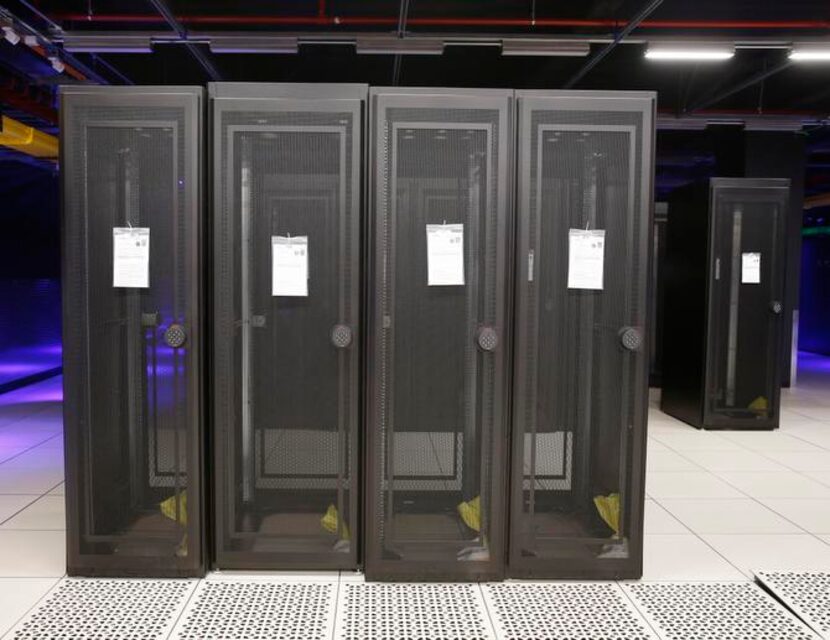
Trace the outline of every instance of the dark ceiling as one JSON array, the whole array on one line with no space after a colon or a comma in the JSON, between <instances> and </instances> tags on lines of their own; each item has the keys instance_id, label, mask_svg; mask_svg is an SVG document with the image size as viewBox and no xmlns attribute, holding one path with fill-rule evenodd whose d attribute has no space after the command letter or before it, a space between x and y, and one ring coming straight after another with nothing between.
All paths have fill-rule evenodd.
<instances>
[{"instance_id":1,"label":"dark ceiling","mask_svg":"<svg viewBox=\"0 0 830 640\"><path fill-rule=\"evenodd\" d=\"M401 0L407 4L405 31L410 34L442 33L612 36L650 1L646 0L521 0ZM828 40L830 36L830 2L814 0L665 0L628 39L641 40L653 37L718 38L729 42L749 38ZM386 0L299 0L234 2L215 0L196 2L167 0L166 4L187 30L341 33L396 31L402 2ZM645 44L621 44L577 84L577 88L646 89L658 91L662 111L681 112L786 60L785 49L740 49L734 59L725 63L671 64L650 62L643 58ZM503 57L498 47L449 47L442 56L402 56L398 84L538 88L560 88L587 60L579 57ZM216 54L199 45L224 80L257 81L347 81L381 85L393 83L394 55L357 55L351 46L304 45L298 54ZM50 28L38 11L68 31L171 31L150 0L10 0L6 7L47 34ZM792 65L708 108L769 113L783 111L830 112L829 65ZM120 80L103 65L108 63L136 84L206 82L211 78L181 44L157 45L150 54L98 54L98 63L85 53L76 56L113 82Z\"/></svg>"},{"instance_id":2,"label":"dark ceiling","mask_svg":"<svg viewBox=\"0 0 830 640\"><path fill-rule=\"evenodd\" d=\"M830 114L830 64L787 64L787 43L810 41L830 43L830 2L826 0L666 0L573 87L578 89L657 90L661 112L666 115L753 114L825 118ZM654 0L331 0L231 1L215 0L8 0L4 8L59 44L62 32L175 33L158 9L163 3L191 38L202 32L226 31L265 34L314 34L317 41L333 34L389 33L423 37L430 34L474 36L480 35L589 37L607 42ZM303 44L296 54L216 54L204 44L192 45L224 81L363 82L378 86L390 84L561 89L591 58L581 57L506 57L497 46L448 46L441 55L374 55L357 54L353 45ZM86 71L114 84L202 84L211 80L207 67L182 44L155 44L151 53L75 53L74 58ZM79 80L54 71L44 56L0 40L0 104L46 129L55 125L54 85ZM713 164L711 148L693 132L663 135L659 150L658 183L668 189L676 182L707 175ZM657 39L714 40L747 44L763 42L774 46L739 48L733 60L717 63L657 63L644 59L646 41ZM808 193L830 183L830 142L825 142L827 127L807 129L812 166L808 178ZM8 103L11 88L43 109L37 114L23 102ZM606 45L594 42L591 56Z\"/></svg>"}]
</instances>

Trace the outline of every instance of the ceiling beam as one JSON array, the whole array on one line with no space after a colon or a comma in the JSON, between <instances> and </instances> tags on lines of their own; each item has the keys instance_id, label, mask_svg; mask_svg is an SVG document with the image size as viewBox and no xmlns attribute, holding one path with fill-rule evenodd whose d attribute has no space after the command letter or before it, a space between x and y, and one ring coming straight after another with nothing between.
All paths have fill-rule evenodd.
<instances>
[{"instance_id":1,"label":"ceiling beam","mask_svg":"<svg viewBox=\"0 0 830 640\"><path fill-rule=\"evenodd\" d=\"M564 84L564 89L569 89L573 87L595 67L622 41L635 29L655 10L662 4L663 0L650 0L636 16L615 36L613 40L588 59L579 71Z\"/></svg>"},{"instance_id":2,"label":"ceiling beam","mask_svg":"<svg viewBox=\"0 0 830 640\"><path fill-rule=\"evenodd\" d=\"M212 81L219 81L223 78L207 55L195 44L188 39L187 30L172 13L163 0L149 0L150 3L176 33L190 53L197 61L208 75Z\"/></svg>"}]
</instances>

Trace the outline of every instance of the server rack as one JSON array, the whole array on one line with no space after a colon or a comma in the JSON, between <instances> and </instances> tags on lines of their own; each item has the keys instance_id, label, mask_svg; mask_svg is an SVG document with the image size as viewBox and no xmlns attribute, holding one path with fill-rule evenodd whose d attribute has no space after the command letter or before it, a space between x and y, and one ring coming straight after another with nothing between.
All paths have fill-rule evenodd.
<instances>
[{"instance_id":1,"label":"server rack","mask_svg":"<svg viewBox=\"0 0 830 640\"><path fill-rule=\"evenodd\" d=\"M260 568L357 569L360 528L358 483L361 352L361 272L364 117L368 88L364 85L284 85L219 83L210 85L213 146L213 365L215 497L215 564L221 568ZM279 244L305 254L305 264L281 263Z\"/></svg>"},{"instance_id":2,"label":"server rack","mask_svg":"<svg viewBox=\"0 0 830 640\"><path fill-rule=\"evenodd\" d=\"M698 428L727 429L773 429L778 427L781 378L780 348L785 277L786 219L789 203L789 180L782 179L714 178L707 184L682 189L673 194L668 221L667 240L662 410Z\"/></svg>"},{"instance_id":3,"label":"server rack","mask_svg":"<svg viewBox=\"0 0 830 640\"><path fill-rule=\"evenodd\" d=\"M509 574L514 577L629 578L641 576L645 441L648 384L647 291L652 221L655 95L648 93L518 91L517 96L518 128L517 249ZM579 248L587 240L587 262Z\"/></svg>"},{"instance_id":4,"label":"server rack","mask_svg":"<svg viewBox=\"0 0 830 640\"><path fill-rule=\"evenodd\" d=\"M67 554L69 575L151 576L198 576L204 574L202 471L202 400L201 157L202 89L187 87L75 87L61 88L61 154L63 199L63 294L64 416L66 444Z\"/></svg>"},{"instance_id":5,"label":"server rack","mask_svg":"<svg viewBox=\"0 0 830 640\"><path fill-rule=\"evenodd\" d=\"M370 90L372 172L371 177L371 316L367 402L365 571L369 579L498 579L504 574L504 538L505 428L510 336L508 314L512 232L510 199L513 137L513 91L491 90L378 88Z\"/></svg>"}]
</instances>

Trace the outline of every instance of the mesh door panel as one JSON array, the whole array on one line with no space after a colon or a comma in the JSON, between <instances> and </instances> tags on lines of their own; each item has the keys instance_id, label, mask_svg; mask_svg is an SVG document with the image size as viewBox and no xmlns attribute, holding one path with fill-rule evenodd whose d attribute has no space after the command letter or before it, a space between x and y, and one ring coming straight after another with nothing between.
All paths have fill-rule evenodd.
<instances>
[{"instance_id":1,"label":"mesh door panel","mask_svg":"<svg viewBox=\"0 0 830 640\"><path fill-rule=\"evenodd\" d=\"M64 205L66 245L69 249L64 277L68 400L67 429L78 453L76 485L67 490L79 504L80 554L180 558L198 550L197 535L188 548L185 497L198 422L188 390L194 387L191 345L185 350L170 349L163 341L164 330L174 322L193 328L199 319L190 315L192 275L187 267L199 248L190 246L191 229L186 211L189 204L185 179L195 159L186 157L188 121L184 108L72 107L64 131ZM113 288L113 227L149 227L150 231L150 287L146 289ZM198 531L198 511L192 510L190 532ZM174 510L164 516L161 503L169 498ZM198 505L198 494L190 497ZM73 106L69 95L64 103Z\"/></svg>"},{"instance_id":2,"label":"mesh door panel","mask_svg":"<svg viewBox=\"0 0 830 640\"><path fill-rule=\"evenodd\" d=\"M361 124L352 111L306 112L275 109L271 111L221 110L221 167L217 227L216 377L224 494L221 510L220 562L258 562L262 566L279 566L296 559L296 554L313 554L313 563L354 564L355 554L350 535L356 530L355 475L357 336L353 348L337 349L331 339L333 327L344 323L356 330L359 245L359 167L352 166ZM300 297L272 296L272 236L308 238L308 296Z\"/></svg>"},{"instance_id":3,"label":"mesh door panel","mask_svg":"<svg viewBox=\"0 0 830 640\"><path fill-rule=\"evenodd\" d=\"M503 281L497 258L506 239L495 232L504 213L499 210L501 179L509 158L499 156L502 115L498 110L418 108L414 97L412 108L384 108L381 139L377 140L378 164L376 239L378 285L376 313L375 448L372 452L381 477L372 478L381 561L419 562L452 574L457 563L491 560L490 531L502 522L492 522L494 474L500 474L500 464L494 464L494 445L501 427L495 407L498 373L496 356L476 348L478 326L499 323ZM427 225L463 224L463 285L429 286L428 277Z\"/></svg>"},{"instance_id":4,"label":"mesh door panel","mask_svg":"<svg viewBox=\"0 0 830 640\"><path fill-rule=\"evenodd\" d=\"M514 442L523 469L514 469L513 557L566 558L627 557L627 506L632 425L636 420L646 390L640 355L622 349L619 332L626 326L642 327L646 316L643 270L648 268L648 254L641 255L642 234L648 234L648 204L640 201L643 166L642 113L579 111L530 111L530 135L521 167L530 173L519 181L528 191L526 210L520 210L520 236L525 237L527 254L517 258L526 262L518 282L516 416ZM569 229L605 229L603 290L568 289ZM621 496L619 539L595 503L595 497Z\"/></svg>"},{"instance_id":5,"label":"mesh door panel","mask_svg":"<svg viewBox=\"0 0 830 640\"><path fill-rule=\"evenodd\" d=\"M778 356L780 316L772 313L770 307L773 300L781 300L780 290L781 284L778 231L783 213L780 193L765 195L764 191L715 188L713 255L715 264L711 282L709 368L707 387L708 411L723 418L751 421L767 421L777 414L777 368L774 361ZM759 253L761 257L760 283L745 282L742 263L744 253Z\"/></svg>"}]
</instances>

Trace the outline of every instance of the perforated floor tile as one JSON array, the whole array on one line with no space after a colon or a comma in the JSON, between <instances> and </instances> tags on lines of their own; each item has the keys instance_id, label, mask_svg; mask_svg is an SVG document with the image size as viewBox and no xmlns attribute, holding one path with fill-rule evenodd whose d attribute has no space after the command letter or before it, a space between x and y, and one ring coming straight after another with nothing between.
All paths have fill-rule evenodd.
<instances>
[{"instance_id":1,"label":"perforated floor tile","mask_svg":"<svg viewBox=\"0 0 830 640\"><path fill-rule=\"evenodd\" d=\"M616 583L508 583L483 585L484 598L499 640L616 640L645 640L657 637Z\"/></svg>"},{"instance_id":2,"label":"perforated floor tile","mask_svg":"<svg viewBox=\"0 0 830 640\"><path fill-rule=\"evenodd\" d=\"M788 607L792 610L810 626L825 638L830 638L830 572L765 572L759 571L754 573L758 580Z\"/></svg>"},{"instance_id":3,"label":"perforated floor tile","mask_svg":"<svg viewBox=\"0 0 830 640\"><path fill-rule=\"evenodd\" d=\"M479 587L471 584L415 583L373 583L341 582L335 636L335 640L493 640L492 628L487 615Z\"/></svg>"},{"instance_id":4,"label":"perforated floor tile","mask_svg":"<svg viewBox=\"0 0 830 640\"><path fill-rule=\"evenodd\" d=\"M18 640L53 640L57 639L86 640L161 640L168 636L196 584L196 580L92 579L67 578L60 581L36 608L6 637Z\"/></svg>"},{"instance_id":5,"label":"perforated floor tile","mask_svg":"<svg viewBox=\"0 0 830 640\"><path fill-rule=\"evenodd\" d=\"M818 638L807 626L754 583L746 582L709 583L705 582L671 583L624 583L623 588L632 598L635 604L663 640L805 640Z\"/></svg>"},{"instance_id":6,"label":"perforated floor tile","mask_svg":"<svg viewBox=\"0 0 830 640\"><path fill-rule=\"evenodd\" d=\"M337 580L323 582L262 580L229 580L216 579L202 581L187 606L171 637L180 640L328 640L332 637L334 608L337 592Z\"/></svg>"}]
</instances>

